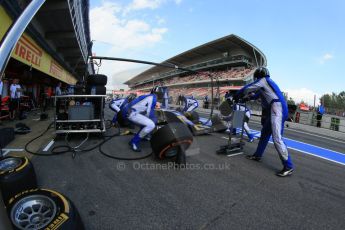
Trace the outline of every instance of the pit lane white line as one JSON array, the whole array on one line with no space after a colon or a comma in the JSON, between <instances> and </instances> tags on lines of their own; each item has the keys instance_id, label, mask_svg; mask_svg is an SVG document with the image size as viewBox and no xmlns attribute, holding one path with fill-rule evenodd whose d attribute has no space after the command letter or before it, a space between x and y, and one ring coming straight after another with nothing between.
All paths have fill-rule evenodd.
<instances>
[{"instance_id":1,"label":"pit lane white line","mask_svg":"<svg viewBox=\"0 0 345 230\"><path fill-rule=\"evenodd\" d=\"M241 152L239 153L227 155L227 157L231 157L244 154L245 153Z\"/></svg>"},{"instance_id":2,"label":"pit lane white line","mask_svg":"<svg viewBox=\"0 0 345 230\"><path fill-rule=\"evenodd\" d=\"M290 144L298 143L297 147L298 146L301 146L297 148L289 146L289 144L287 145L288 149L294 150L303 153L317 157L335 163L345 166L344 156L345 154L340 152L335 151L320 147L302 142L287 138L282 138L286 140L284 141L288 141L292 142ZM316 150L310 151L306 151L302 149L303 147L308 149L310 148L309 146L316 148ZM270 139L269 143L273 145L273 143ZM227 139L229 138L222 136L222 138Z\"/></svg>"},{"instance_id":3,"label":"pit lane white line","mask_svg":"<svg viewBox=\"0 0 345 230\"><path fill-rule=\"evenodd\" d=\"M5 156L9 153L13 151L16 152L20 152L24 150L25 149L2 149L3 153L2 155Z\"/></svg>"},{"instance_id":4,"label":"pit lane white line","mask_svg":"<svg viewBox=\"0 0 345 230\"><path fill-rule=\"evenodd\" d=\"M54 140L53 140L51 141L47 144L47 145L42 151L46 152L46 150L47 152L54 143Z\"/></svg>"}]
</instances>

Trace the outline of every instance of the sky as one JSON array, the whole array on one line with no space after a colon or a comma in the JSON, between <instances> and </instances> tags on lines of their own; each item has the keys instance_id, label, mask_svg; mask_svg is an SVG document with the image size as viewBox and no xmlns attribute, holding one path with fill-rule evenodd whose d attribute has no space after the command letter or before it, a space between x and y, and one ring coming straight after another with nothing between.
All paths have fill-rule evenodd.
<instances>
[{"instance_id":1,"label":"sky","mask_svg":"<svg viewBox=\"0 0 345 230\"><path fill-rule=\"evenodd\" d=\"M260 49L266 56L272 79L278 84L282 91L288 92L288 96L293 98L297 102L304 101L312 105L315 94L317 98L326 93L345 91L344 69L345 65L345 1L341 0L286 1L268 0L249 0L245 1L219 0L90 0L90 20L91 38L93 42L93 51L94 55L146 60L147 61L160 62L207 42L232 34L240 36ZM125 88L123 83L136 74L151 66L130 63L107 61L103 61L97 72L108 75L108 88L113 89Z\"/></svg>"}]
</instances>

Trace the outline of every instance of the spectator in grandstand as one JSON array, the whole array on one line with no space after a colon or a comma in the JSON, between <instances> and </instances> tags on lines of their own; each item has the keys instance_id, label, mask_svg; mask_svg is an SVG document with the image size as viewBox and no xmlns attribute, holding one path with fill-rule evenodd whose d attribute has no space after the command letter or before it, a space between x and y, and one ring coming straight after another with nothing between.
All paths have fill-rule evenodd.
<instances>
[{"instance_id":1,"label":"spectator in grandstand","mask_svg":"<svg viewBox=\"0 0 345 230\"><path fill-rule=\"evenodd\" d=\"M317 114L317 127L321 128L319 127L321 127L322 117L325 112L325 110L322 104L322 101L318 107Z\"/></svg>"},{"instance_id":2,"label":"spectator in grandstand","mask_svg":"<svg viewBox=\"0 0 345 230\"><path fill-rule=\"evenodd\" d=\"M271 135L273 136L274 145L278 153L283 165L283 169L275 175L282 177L291 175L294 169L293 168L291 157L288 152L287 147L282 138L283 131L284 127L284 123L287 118L288 114L287 104L282 93L279 88L276 84L270 77L268 69L264 67L260 67L254 71L254 82L246 85L241 89L238 92L235 96L235 100L242 98L253 92L259 94L262 100L266 102L270 109L270 116L266 118L265 122L261 131L261 135L258 146L254 154L250 156L247 156L247 158L253 160L260 161Z\"/></svg>"}]
</instances>

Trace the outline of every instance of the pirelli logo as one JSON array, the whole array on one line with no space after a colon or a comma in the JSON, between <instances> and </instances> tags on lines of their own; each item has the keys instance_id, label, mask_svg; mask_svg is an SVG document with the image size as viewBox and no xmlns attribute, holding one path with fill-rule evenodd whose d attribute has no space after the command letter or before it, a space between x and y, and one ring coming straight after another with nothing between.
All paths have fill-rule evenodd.
<instances>
[{"instance_id":1,"label":"pirelli logo","mask_svg":"<svg viewBox=\"0 0 345 230\"><path fill-rule=\"evenodd\" d=\"M24 36L22 36L16 45L15 50L15 55L16 55L21 58L36 66L40 67L41 63L42 54L42 50L39 48L34 44L27 38Z\"/></svg>"},{"instance_id":2,"label":"pirelli logo","mask_svg":"<svg viewBox=\"0 0 345 230\"><path fill-rule=\"evenodd\" d=\"M66 214L62 213L49 225L49 226L44 229L47 230L55 230L59 229L64 222L66 222L69 218Z\"/></svg>"}]
</instances>

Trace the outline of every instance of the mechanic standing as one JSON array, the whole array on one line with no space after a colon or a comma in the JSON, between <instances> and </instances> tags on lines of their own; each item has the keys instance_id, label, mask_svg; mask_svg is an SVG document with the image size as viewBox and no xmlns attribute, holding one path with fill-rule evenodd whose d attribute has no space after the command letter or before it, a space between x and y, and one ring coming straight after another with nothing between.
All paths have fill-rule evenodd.
<instances>
[{"instance_id":1,"label":"mechanic standing","mask_svg":"<svg viewBox=\"0 0 345 230\"><path fill-rule=\"evenodd\" d=\"M321 126L322 117L325 111L324 106L323 108L322 102L321 102L318 108L317 113L317 127L320 128Z\"/></svg>"},{"instance_id":2,"label":"mechanic standing","mask_svg":"<svg viewBox=\"0 0 345 230\"><path fill-rule=\"evenodd\" d=\"M122 115L128 119L132 123L139 126L140 130L134 136L129 143L133 151L137 152L141 152L140 145L140 141L152 132L155 127L156 119L154 111L157 102L157 98L155 94L152 93L150 94L140 96L132 101L126 105L124 107L121 111Z\"/></svg>"},{"instance_id":3,"label":"mechanic standing","mask_svg":"<svg viewBox=\"0 0 345 230\"><path fill-rule=\"evenodd\" d=\"M247 85L242 88L238 92L235 96L235 100L245 96L250 93L260 93L261 100L265 100L265 104L269 105L270 116L265 119L261 132L261 135L258 146L255 153L247 158L253 160L260 161L271 135L272 135L273 139L274 145L278 153L283 165L283 169L275 175L282 177L288 176L292 174L293 170L293 166L291 158L288 152L286 144L283 142L282 138L284 127L284 123L288 116L287 104L282 93L277 85L270 77L268 69L264 67L259 67L254 73L254 82Z\"/></svg>"}]
</instances>

